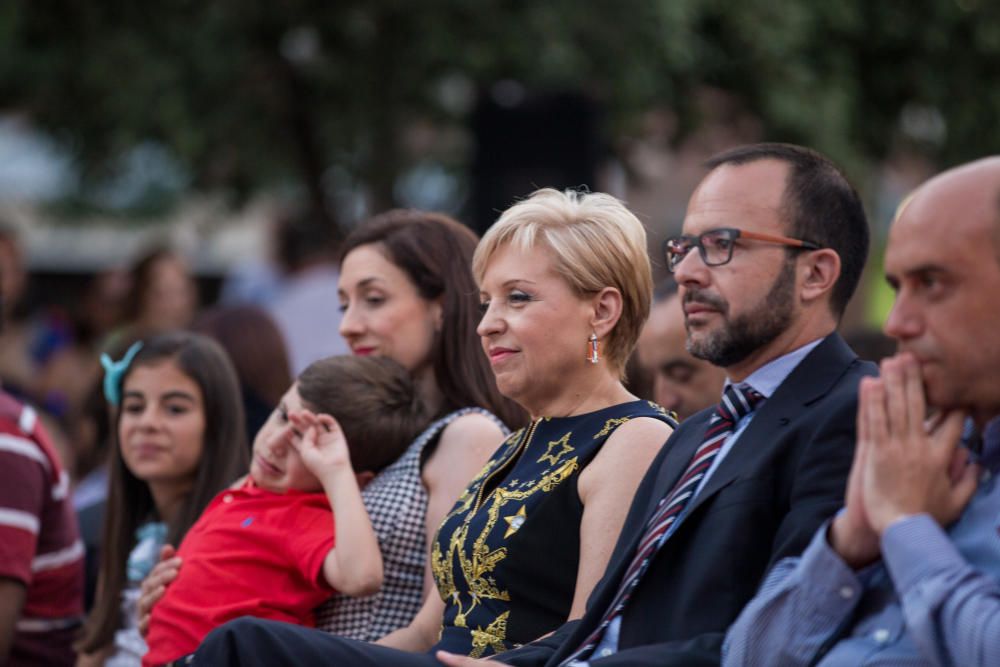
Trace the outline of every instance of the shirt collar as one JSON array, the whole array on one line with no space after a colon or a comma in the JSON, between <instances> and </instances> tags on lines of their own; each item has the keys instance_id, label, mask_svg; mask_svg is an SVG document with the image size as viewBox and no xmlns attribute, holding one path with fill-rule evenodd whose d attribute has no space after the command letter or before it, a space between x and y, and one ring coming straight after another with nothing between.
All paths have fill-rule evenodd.
<instances>
[{"instance_id":1,"label":"shirt collar","mask_svg":"<svg viewBox=\"0 0 1000 667\"><path fill-rule=\"evenodd\" d=\"M817 346L822 342L823 338L820 338L804 345L763 365L748 376L741 384L749 385L764 397L769 398L785 380L803 359ZM733 384L727 376L725 386Z\"/></svg>"}]
</instances>

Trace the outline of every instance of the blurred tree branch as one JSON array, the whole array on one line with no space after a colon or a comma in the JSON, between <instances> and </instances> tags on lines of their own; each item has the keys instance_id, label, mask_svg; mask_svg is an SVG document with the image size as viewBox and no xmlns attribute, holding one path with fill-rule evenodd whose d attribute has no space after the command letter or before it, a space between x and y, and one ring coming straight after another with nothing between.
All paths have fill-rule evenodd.
<instances>
[{"instance_id":1,"label":"blurred tree branch","mask_svg":"<svg viewBox=\"0 0 1000 667\"><path fill-rule=\"evenodd\" d=\"M237 201L263 185L301 183L314 207L328 211L324 174L333 163L344 166L369 189L375 210L393 204L393 180L407 164L401 129L414 118L463 123L468 112L443 104L438 87L448 77L462 76L477 90L501 79L517 79L529 89L574 89L594 96L606 110L608 143L633 131L640 112L653 107L671 107L679 121L675 142L700 124L697 92L707 85L733 93L761 122L766 137L809 144L856 168L884 156L905 140L946 165L1000 149L1000 134L993 129L1000 112L1000 5L986 0L846 0L834 3L804 0L596 0L592 2L507 0L342 0L338 3L315 0L219 0L207 3L184 0L69 2L14 0L0 7L0 108L23 113L73 150L87 177L99 178L131 147L150 138L167 146L192 176L194 188L231 193Z\"/></svg>"}]
</instances>

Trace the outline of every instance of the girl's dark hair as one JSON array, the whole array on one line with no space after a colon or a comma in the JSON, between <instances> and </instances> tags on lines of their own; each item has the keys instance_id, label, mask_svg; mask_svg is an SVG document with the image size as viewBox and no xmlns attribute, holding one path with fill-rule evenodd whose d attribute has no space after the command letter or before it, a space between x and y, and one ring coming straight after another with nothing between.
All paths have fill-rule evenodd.
<instances>
[{"instance_id":1,"label":"girl's dark hair","mask_svg":"<svg viewBox=\"0 0 1000 667\"><path fill-rule=\"evenodd\" d=\"M200 387L202 395L205 426L202 456L191 493L185 500L175 520L168 525L167 542L176 546L213 497L248 470L248 455L245 444L243 409L236 374L226 354L218 344L203 335L177 332L159 335L147 339L121 379L122 387L135 368L171 361ZM129 553L134 546L135 532L141 524L156 517L156 511L148 485L130 472L122 458L118 432L122 412L119 405L115 412L109 467L109 491L104 522L100 574L101 588L77 649L86 652L93 652L108 646L121 624L121 595L126 583L126 566Z\"/></svg>"},{"instance_id":2,"label":"girl's dark hair","mask_svg":"<svg viewBox=\"0 0 1000 667\"><path fill-rule=\"evenodd\" d=\"M425 300L441 300L443 328L434 340L430 359L438 387L445 398L439 415L467 406L486 408L513 429L526 423L526 414L517 404L500 394L475 330L480 318L477 286L472 276L471 261L478 239L470 229L445 215L415 210L392 210L374 217L354 230L342 245L342 258L360 246L375 244L390 261L404 271Z\"/></svg>"},{"instance_id":3,"label":"girl's dark hair","mask_svg":"<svg viewBox=\"0 0 1000 667\"><path fill-rule=\"evenodd\" d=\"M402 365L387 357L367 357L348 355L329 357L312 363L302 372L297 381L298 392L305 406L315 412L329 414L338 420L347 442L353 468L356 472L369 471L377 473L400 457L406 449L429 424L430 415L410 375Z\"/></svg>"}]
</instances>

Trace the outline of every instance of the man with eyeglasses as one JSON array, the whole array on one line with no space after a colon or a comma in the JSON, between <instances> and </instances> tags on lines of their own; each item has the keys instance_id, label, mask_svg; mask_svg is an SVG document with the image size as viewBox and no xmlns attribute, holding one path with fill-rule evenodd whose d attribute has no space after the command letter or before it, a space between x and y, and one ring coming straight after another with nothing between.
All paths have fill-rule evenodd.
<instances>
[{"instance_id":1,"label":"man with eyeglasses","mask_svg":"<svg viewBox=\"0 0 1000 667\"><path fill-rule=\"evenodd\" d=\"M721 403L687 418L668 441L640 485L605 574L592 593L583 618L569 622L548 637L493 658L502 663L527 666L719 665L723 636L773 563L802 551L820 524L834 514L841 503L854 448L857 389L862 377L876 373L875 365L860 361L834 331L860 277L868 249L868 226L856 192L830 160L812 151L791 145L763 144L733 149L709 160L710 171L691 197L681 235L667 242L665 258L679 285L691 353L725 369L728 378ZM446 665L466 665L470 660L439 655Z\"/></svg>"},{"instance_id":2,"label":"man with eyeglasses","mask_svg":"<svg viewBox=\"0 0 1000 667\"><path fill-rule=\"evenodd\" d=\"M899 354L882 362L882 377L863 380L858 415L858 445L843 511L819 528L802 557L783 560L770 572L759 594L747 607L728 635L725 665L773 664L830 667L874 665L931 665L990 666L1000 664L1000 440L1000 344L1000 155L952 169L925 183L901 205L889 234L885 263L886 279L897 294L884 331L898 341Z\"/></svg>"}]
</instances>

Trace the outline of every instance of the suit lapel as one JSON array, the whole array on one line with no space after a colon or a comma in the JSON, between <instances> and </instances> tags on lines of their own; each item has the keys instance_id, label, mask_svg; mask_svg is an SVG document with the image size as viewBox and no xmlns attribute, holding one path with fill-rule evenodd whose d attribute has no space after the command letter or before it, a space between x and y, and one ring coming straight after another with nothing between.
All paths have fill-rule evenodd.
<instances>
[{"instance_id":1,"label":"suit lapel","mask_svg":"<svg viewBox=\"0 0 1000 667\"><path fill-rule=\"evenodd\" d=\"M660 458L655 484L641 516L622 527L623 534L628 531L629 544L620 551L615 551L621 555L610 563L602 581L595 590L588 610L600 618L616 593L620 582L637 549L638 543L645 533L646 526L658 506L660 501L670 490L680 477L701 441L714 407L690 416L665 445L667 449Z\"/></svg>"},{"instance_id":2,"label":"suit lapel","mask_svg":"<svg viewBox=\"0 0 1000 667\"><path fill-rule=\"evenodd\" d=\"M680 478L704 438L710 418L715 410L714 406L689 417L681 427L684 431L679 433L667 443L669 450L663 459L644 519L644 526L656 510L660 502L670 491Z\"/></svg>"},{"instance_id":3,"label":"suit lapel","mask_svg":"<svg viewBox=\"0 0 1000 667\"><path fill-rule=\"evenodd\" d=\"M727 456L694 501L691 510L739 476L748 457L760 455L760 449L779 440L780 431L775 430L785 426L806 407L826 394L857 357L837 334L832 334L809 354L767 401L744 432L734 448ZM629 532L629 545L613 560L590 598L585 616L549 661L548 665L558 664L596 628L614 597L650 518L660 501L675 485L701 442L715 407L689 417L667 443L668 451L663 454L656 480L640 522L631 521L622 529Z\"/></svg>"},{"instance_id":4,"label":"suit lapel","mask_svg":"<svg viewBox=\"0 0 1000 667\"><path fill-rule=\"evenodd\" d=\"M723 488L740 477L748 468L747 462L761 456L767 456L767 450L781 441L782 431L804 410L829 392L857 356L837 334L831 334L801 361L754 416L751 422L687 509L686 513L692 512Z\"/></svg>"}]
</instances>

